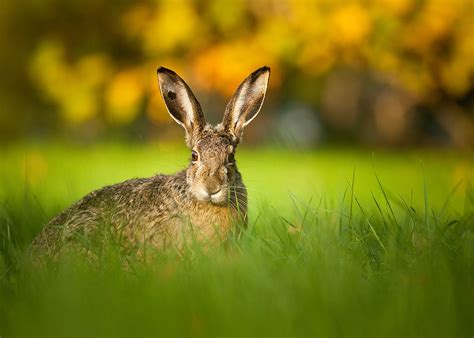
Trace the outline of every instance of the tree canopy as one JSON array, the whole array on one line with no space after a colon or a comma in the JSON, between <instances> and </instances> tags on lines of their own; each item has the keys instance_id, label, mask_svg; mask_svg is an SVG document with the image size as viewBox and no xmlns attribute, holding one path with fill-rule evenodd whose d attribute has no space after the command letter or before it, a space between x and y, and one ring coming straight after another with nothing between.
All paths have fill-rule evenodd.
<instances>
[{"instance_id":1,"label":"tree canopy","mask_svg":"<svg viewBox=\"0 0 474 338\"><path fill-rule=\"evenodd\" d=\"M331 0L251 0L167 1L45 0L21 2L8 1L0 4L0 68L2 72L0 83L0 134L6 139L32 134L53 134L68 130L78 130L81 135L95 129L128 128L135 125L150 125L164 131L171 122L159 97L156 81L156 67L163 65L180 73L212 110L230 96L242 79L256 68L266 65L272 68L270 106L284 115L283 107L291 102L301 103L314 113L329 135L344 135L361 140L400 144L423 142L432 138L447 139L449 143L464 146L473 142L474 62L474 6L470 0L377 0L353 1Z\"/></svg>"}]
</instances>

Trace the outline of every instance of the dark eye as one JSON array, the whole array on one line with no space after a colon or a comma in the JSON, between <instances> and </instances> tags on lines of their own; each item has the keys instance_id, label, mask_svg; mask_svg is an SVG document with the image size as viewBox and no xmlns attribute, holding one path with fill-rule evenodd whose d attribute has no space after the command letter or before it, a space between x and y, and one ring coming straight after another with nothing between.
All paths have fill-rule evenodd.
<instances>
[{"instance_id":1,"label":"dark eye","mask_svg":"<svg viewBox=\"0 0 474 338\"><path fill-rule=\"evenodd\" d=\"M194 150L192 152L192 162L196 162L197 161L199 157L198 153Z\"/></svg>"},{"instance_id":2,"label":"dark eye","mask_svg":"<svg viewBox=\"0 0 474 338\"><path fill-rule=\"evenodd\" d=\"M230 163L234 163L235 161L234 153L230 153L227 157L227 162Z\"/></svg>"}]
</instances>

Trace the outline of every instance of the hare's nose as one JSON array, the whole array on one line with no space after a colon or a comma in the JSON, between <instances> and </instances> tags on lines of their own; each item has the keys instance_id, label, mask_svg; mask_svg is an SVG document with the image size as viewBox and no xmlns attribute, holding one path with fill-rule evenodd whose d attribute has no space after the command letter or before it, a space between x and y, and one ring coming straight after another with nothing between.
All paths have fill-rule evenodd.
<instances>
[{"instance_id":1,"label":"hare's nose","mask_svg":"<svg viewBox=\"0 0 474 338\"><path fill-rule=\"evenodd\" d=\"M219 193L221 190L221 188L216 186L214 189L208 189L208 191L209 195L213 195Z\"/></svg>"},{"instance_id":2,"label":"hare's nose","mask_svg":"<svg viewBox=\"0 0 474 338\"><path fill-rule=\"evenodd\" d=\"M208 179L206 183L205 184L206 189L209 195L212 195L218 193L221 189L221 185L219 181L217 180L212 179Z\"/></svg>"}]
</instances>

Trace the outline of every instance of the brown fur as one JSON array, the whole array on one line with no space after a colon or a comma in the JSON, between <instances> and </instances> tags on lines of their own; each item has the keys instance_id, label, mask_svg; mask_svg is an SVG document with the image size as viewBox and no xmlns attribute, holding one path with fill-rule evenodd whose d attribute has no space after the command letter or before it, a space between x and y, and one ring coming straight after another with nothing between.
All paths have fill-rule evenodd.
<instances>
[{"instance_id":1,"label":"brown fur","mask_svg":"<svg viewBox=\"0 0 474 338\"><path fill-rule=\"evenodd\" d=\"M234 111L228 104L223 123L216 126L206 125L199 104L189 88L180 77L170 70L160 68L158 72L161 92L166 93L163 97L172 117L186 129L187 143L198 156L197 161L192 161L186 169L174 175L158 175L148 178L132 179L93 191L51 220L48 224L32 243L32 252L40 251L55 255L64 247L68 247L77 243L79 238L93 234L104 226L113 234L120 237L125 249L138 250L147 245L160 249L172 246L180 247L188 240L197 240L204 243L214 243L226 239L238 223L247 224L247 193L235 161L229 161L229 155L234 153L241 136L241 129L247 122L248 112L252 112L250 118L257 114L264 97L269 73L268 68L263 68L251 74L239 88L231 102L241 102ZM259 76L265 76L259 87L252 87ZM249 87L248 91L242 92L241 87ZM238 124L238 134L235 128ZM258 102L257 108L254 102Z\"/></svg>"}]
</instances>

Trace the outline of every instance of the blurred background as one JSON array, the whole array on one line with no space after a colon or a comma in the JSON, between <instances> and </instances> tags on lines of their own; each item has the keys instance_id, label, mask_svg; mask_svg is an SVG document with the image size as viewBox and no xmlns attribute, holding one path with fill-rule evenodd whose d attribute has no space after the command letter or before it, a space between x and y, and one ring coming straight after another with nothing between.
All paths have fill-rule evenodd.
<instances>
[{"instance_id":1,"label":"blurred background","mask_svg":"<svg viewBox=\"0 0 474 338\"><path fill-rule=\"evenodd\" d=\"M271 84L263 112L246 131L246 144L277 144L301 147L312 147L322 144L354 144L397 147L423 146L470 148L474 142L474 3L468 0L383 0L349 1L327 0L239 0L179 1L31 0L27 1L1 1L0 10L0 143L8 143L20 140L38 141L56 139L87 143L110 139L122 139L128 142L183 142L183 132L167 114L157 88L156 69L163 65L178 72L192 88L202 105L208 120L215 123L220 120L226 103L240 82L256 68L266 65L272 68Z\"/></svg>"}]
</instances>

